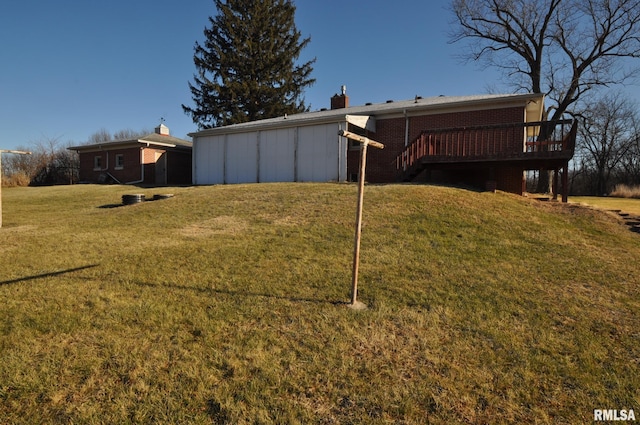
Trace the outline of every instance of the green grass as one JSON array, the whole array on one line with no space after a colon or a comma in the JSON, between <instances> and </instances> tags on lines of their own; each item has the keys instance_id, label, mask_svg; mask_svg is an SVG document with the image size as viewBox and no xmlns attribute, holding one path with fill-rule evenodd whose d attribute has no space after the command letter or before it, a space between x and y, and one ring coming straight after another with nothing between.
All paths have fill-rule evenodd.
<instances>
[{"instance_id":1,"label":"green grass","mask_svg":"<svg viewBox=\"0 0 640 425\"><path fill-rule=\"evenodd\" d=\"M640 216L640 199L615 197L603 197L581 196L579 197L570 197L568 202L583 204L597 207L598 208L608 210L618 210L638 216Z\"/></svg>"},{"instance_id":2,"label":"green grass","mask_svg":"<svg viewBox=\"0 0 640 425\"><path fill-rule=\"evenodd\" d=\"M42 423L391 424L498 424L502 423L573 424L592 422L594 409L633 409L640 415L640 299L638 265L640 238L610 214L572 204L535 201L502 193L477 193L451 188L414 185L367 186L365 195L359 297L369 308L360 312L348 309L357 187L345 184L262 184L184 188L142 189L118 186L87 186L3 189L3 226L0 233L0 413L1 423ZM175 193L174 198L125 207L99 208L119 203L122 194Z\"/></svg>"}]
</instances>

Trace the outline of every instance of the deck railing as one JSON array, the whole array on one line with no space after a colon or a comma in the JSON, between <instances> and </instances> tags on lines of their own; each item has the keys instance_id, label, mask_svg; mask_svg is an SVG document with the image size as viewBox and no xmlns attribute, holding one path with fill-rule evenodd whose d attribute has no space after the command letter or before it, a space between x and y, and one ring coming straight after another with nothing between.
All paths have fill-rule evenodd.
<instances>
[{"instance_id":1,"label":"deck railing","mask_svg":"<svg viewBox=\"0 0 640 425\"><path fill-rule=\"evenodd\" d=\"M406 170L414 166L418 161L435 163L448 162L483 161L566 156L572 157L575 146L575 123L571 120L561 120L557 121L546 121L449 128L423 131L396 159L396 165L399 170Z\"/></svg>"}]
</instances>

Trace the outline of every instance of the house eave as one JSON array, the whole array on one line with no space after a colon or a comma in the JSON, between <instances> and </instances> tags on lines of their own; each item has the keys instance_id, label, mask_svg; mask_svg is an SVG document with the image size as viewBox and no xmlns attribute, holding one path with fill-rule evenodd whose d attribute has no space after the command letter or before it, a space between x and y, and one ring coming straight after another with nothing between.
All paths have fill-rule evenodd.
<instances>
[{"instance_id":1,"label":"house eave","mask_svg":"<svg viewBox=\"0 0 640 425\"><path fill-rule=\"evenodd\" d=\"M132 148L141 147L156 148L170 148L191 149L191 146L174 144L175 143L146 140L143 138L137 140L115 141L69 147L66 149L78 152L92 152Z\"/></svg>"},{"instance_id":2,"label":"house eave","mask_svg":"<svg viewBox=\"0 0 640 425\"><path fill-rule=\"evenodd\" d=\"M314 112L309 112L310 116L302 117L303 114L261 120L245 123L206 129L196 132L187 134L192 138L218 135L223 134L231 134L242 133L250 131L256 131L312 125L337 123L342 122L347 122L348 115L354 115L344 113L337 115L323 115L313 116Z\"/></svg>"},{"instance_id":3,"label":"house eave","mask_svg":"<svg viewBox=\"0 0 640 425\"><path fill-rule=\"evenodd\" d=\"M78 152L76 153L87 152L91 152L104 151L118 149L123 149L140 147L140 143L136 141L123 141L121 142L111 142L99 143L88 145L73 146L66 149L70 150Z\"/></svg>"}]
</instances>

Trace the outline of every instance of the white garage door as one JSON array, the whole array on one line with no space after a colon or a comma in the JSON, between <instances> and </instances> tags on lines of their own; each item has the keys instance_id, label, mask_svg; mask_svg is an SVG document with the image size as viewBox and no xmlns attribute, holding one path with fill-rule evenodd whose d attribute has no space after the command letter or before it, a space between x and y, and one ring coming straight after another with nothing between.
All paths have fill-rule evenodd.
<instances>
[{"instance_id":1,"label":"white garage door","mask_svg":"<svg viewBox=\"0 0 640 425\"><path fill-rule=\"evenodd\" d=\"M336 181L340 180L340 157L339 152L341 147L339 141L338 132L339 128L338 124L327 124L314 126L300 127L298 130L298 156L297 173L298 181L322 182L327 181Z\"/></svg>"},{"instance_id":2,"label":"white garage door","mask_svg":"<svg viewBox=\"0 0 640 425\"><path fill-rule=\"evenodd\" d=\"M270 130L261 132L259 136L260 141L259 182L291 182L295 180L295 146L296 128L286 128L284 129Z\"/></svg>"},{"instance_id":3,"label":"white garage door","mask_svg":"<svg viewBox=\"0 0 640 425\"><path fill-rule=\"evenodd\" d=\"M214 136L200 137L194 140L193 149L193 184L220 184L224 183L224 162L225 158L224 151L224 145L225 135L221 136Z\"/></svg>"}]
</instances>

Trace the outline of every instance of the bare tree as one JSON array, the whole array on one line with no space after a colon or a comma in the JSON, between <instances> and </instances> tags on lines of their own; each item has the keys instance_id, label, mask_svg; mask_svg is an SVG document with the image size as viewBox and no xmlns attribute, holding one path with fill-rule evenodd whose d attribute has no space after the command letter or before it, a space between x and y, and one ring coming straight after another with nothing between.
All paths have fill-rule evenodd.
<instances>
[{"instance_id":1,"label":"bare tree","mask_svg":"<svg viewBox=\"0 0 640 425\"><path fill-rule=\"evenodd\" d=\"M579 98L594 88L623 83L633 74L633 70L626 69L620 62L623 58L640 58L640 0L453 0L451 7L456 19L457 29L450 34L453 42L468 40L470 50L461 56L470 60L485 60L488 65L502 69L516 89L545 94L553 99L551 120L560 119Z\"/></svg>"},{"instance_id":2,"label":"bare tree","mask_svg":"<svg viewBox=\"0 0 640 425\"><path fill-rule=\"evenodd\" d=\"M628 153L622 160L622 166L624 170L624 180L620 182L630 186L640 186L640 128L636 127L633 137L634 140Z\"/></svg>"},{"instance_id":3,"label":"bare tree","mask_svg":"<svg viewBox=\"0 0 640 425\"><path fill-rule=\"evenodd\" d=\"M113 140L122 140L140 138L153 132L147 129L143 129L139 131L137 131L130 129L125 129L117 131L113 135Z\"/></svg>"},{"instance_id":4,"label":"bare tree","mask_svg":"<svg viewBox=\"0 0 640 425\"><path fill-rule=\"evenodd\" d=\"M97 144L110 141L117 140L122 140L133 139L147 135L151 133L152 131L144 129L138 131L130 129L124 129L117 131L112 135L107 129L102 128L89 136L85 144Z\"/></svg>"},{"instance_id":5,"label":"bare tree","mask_svg":"<svg viewBox=\"0 0 640 425\"><path fill-rule=\"evenodd\" d=\"M61 146L59 138L45 138L34 143L28 148L21 147L17 149L31 151L32 155L12 155L3 162L3 173L8 177L2 182L9 185L20 185L69 184L77 180L78 160L77 154L66 149L66 146Z\"/></svg>"},{"instance_id":6,"label":"bare tree","mask_svg":"<svg viewBox=\"0 0 640 425\"><path fill-rule=\"evenodd\" d=\"M101 129L97 131L89 136L86 143L89 144L96 144L113 140L112 136L110 132L104 128L101 128Z\"/></svg>"},{"instance_id":7,"label":"bare tree","mask_svg":"<svg viewBox=\"0 0 640 425\"><path fill-rule=\"evenodd\" d=\"M480 60L503 71L515 89L544 94L554 101L549 105L544 117L553 121L562 118L580 98L594 89L627 82L638 70L625 67L624 58L640 58L640 0L452 0L451 9L455 17L454 28L451 34L451 42L468 41L469 50L459 56L467 60Z\"/></svg>"},{"instance_id":8,"label":"bare tree","mask_svg":"<svg viewBox=\"0 0 640 425\"><path fill-rule=\"evenodd\" d=\"M29 184L31 180L31 176L33 176L37 170L35 157L35 153L31 155L9 155L2 159L2 172L3 178L1 183L5 186L25 186ZM23 146L19 146L15 149L22 151L31 151L31 148L27 148Z\"/></svg>"},{"instance_id":9,"label":"bare tree","mask_svg":"<svg viewBox=\"0 0 640 425\"><path fill-rule=\"evenodd\" d=\"M635 105L621 95L615 93L606 95L590 106L588 110L581 117L582 124L579 131L581 161L590 172L590 184L592 192L598 195L603 195L609 193L615 183L614 179L624 180L624 161L632 159L629 157L637 141L638 133L638 118Z\"/></svg>"}]
</instances>

